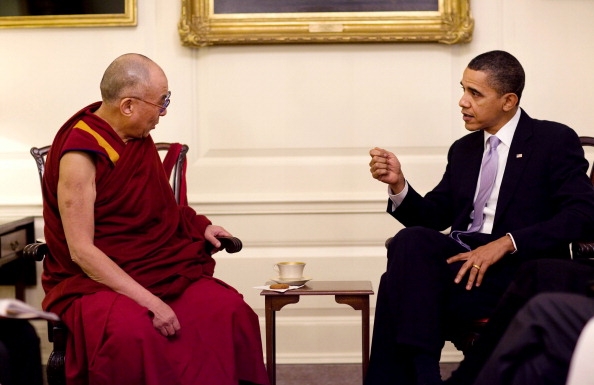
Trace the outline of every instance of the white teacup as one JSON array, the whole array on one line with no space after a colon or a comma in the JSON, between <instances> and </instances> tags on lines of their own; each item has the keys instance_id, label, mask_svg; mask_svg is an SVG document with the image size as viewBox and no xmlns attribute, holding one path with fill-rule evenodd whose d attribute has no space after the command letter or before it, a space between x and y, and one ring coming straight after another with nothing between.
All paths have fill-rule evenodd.
<instances>
[{"instance_id":1,"label":"white teacup","mask_svg":"<svg viewBox=\"0 0 594 385\"><path fill-rule=\"evenodd\" d=\"M274 270L279 273L279 278L284 279L301 279L303 276L303 271L306 264L303 262L280 262L274 265Z\"/></svg>"}]
</instances>

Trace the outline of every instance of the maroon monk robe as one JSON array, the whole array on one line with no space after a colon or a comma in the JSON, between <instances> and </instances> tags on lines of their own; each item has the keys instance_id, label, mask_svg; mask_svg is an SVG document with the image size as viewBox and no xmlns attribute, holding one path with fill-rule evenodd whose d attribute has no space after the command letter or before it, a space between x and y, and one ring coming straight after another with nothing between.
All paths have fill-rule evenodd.
<instances>
[{"instance_id":1,"label":"maroon monk robe","mask_svg":"<svg viewBox=\"0 0 594 385\"><path fill-rule=\"evenodd\" d=\"M47 158L43 182L45 235L51 255L45 259L42 282L46 295L43 302L44 309L58 313L71 331L68 339L66 359L67 380L69 384L102 384L193 385L197 384L236 385L240 379L262 385L268 382L263 362L258 318L233 288L212 277L215 263L205 246L204 232L210 221L186 205L177 206L166 174L151 137L129 141L126 145L107 123L92 113L101 104L95 103L78 112L59 130ZM68 151L83 151L92 155L96 165L95 244L138 282L168 303L176 313L181 325L179 333L173 338L165 338L153 326L147 310L130 299L87 277L70 258L58 209L57 188L60 158Z\"/></svg>"}]
</instances>

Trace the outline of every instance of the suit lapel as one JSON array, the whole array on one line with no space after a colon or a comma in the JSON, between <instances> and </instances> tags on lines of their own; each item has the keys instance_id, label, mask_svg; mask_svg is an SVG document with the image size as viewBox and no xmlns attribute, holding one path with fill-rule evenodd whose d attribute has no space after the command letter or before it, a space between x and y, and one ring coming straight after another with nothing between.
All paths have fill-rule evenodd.
<instances>
[{"instance_id":1,"label":"suit lapel","mask_svg":"<svg viewBox=\"0 0 594 385\"><path fill-rule=\"evenodd\" d=\"M505 212L515 192L530 158L532 151L532 147L530 141L533 134L533 130L532 119L523 111L516 129L509 152L505 169L499 194L494 222L494 228L497 224L499 219Z\"/></svg>"},{"instance_id":2,"label":"suit lapel","mask_svg":"<svg viewBox=\"0 0 594 385\"><path fill-rule=\"evenodd\" d=\"M462 191L466 194L470 194L464 198L470 199L470 209L471 211L477 186L484 150L484 134L482 130L475 134L469 147L465 149L466 153L464 156L468 169L468 177L462 180Z\"/></svg>"},{"instance_id":3,"label":"suit lapel","mask_svg":"<svg viewBox=\"0 0 594 385\"><path fill-rule=\"evenodd\" d=\"M484 149L484 133L480 131L468 135L469 140L460 150L459 162L455 163L461 167L461 177L459 181L458 191L461 196L462 208L452 225L452 229L465 230L470 222L470 214L473 209L474 196L476 191L478 180Z\"/></svg>"}]
</instances>

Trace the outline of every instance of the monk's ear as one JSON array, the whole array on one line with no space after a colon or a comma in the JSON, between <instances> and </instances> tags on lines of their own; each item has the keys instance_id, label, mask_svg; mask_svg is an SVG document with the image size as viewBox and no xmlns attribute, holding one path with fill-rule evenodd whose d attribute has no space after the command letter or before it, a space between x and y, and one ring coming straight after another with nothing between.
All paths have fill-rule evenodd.
<instances>
[{"instance_id":1,"label":"monk's ear","mask_svg":"<svg viewBox=\"0 0 594 385\"><path fill-rule=\"evenodd\" d=\"M514 93L507 93L502 96L503 101L503 105L502 107L505 112L506 112L510 111L516 107L517 107L519 101L518 96Z\"/></svg>"},{"instance_id":2,"label":"monk's ear","mask_svg":"<svg viewBox=\"0 0 594 385\"><path fill-rule=\"evenodd\" d=\"M133 113L134 105L131 98L124 98L120 100L120 104L119 105L120 111L123 115L128 116L132 114Z\"/></svg>"}]
</instances>

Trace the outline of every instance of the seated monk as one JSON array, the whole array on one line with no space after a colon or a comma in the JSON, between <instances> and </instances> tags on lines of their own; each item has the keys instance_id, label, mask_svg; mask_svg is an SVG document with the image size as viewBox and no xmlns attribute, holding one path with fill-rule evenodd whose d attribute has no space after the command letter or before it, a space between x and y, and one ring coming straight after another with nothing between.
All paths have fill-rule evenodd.
<instances>
[{"instance_id":1,"label":"seated monk","mask_svg":"<svg viewBox=\"0 0 594 385\"><path fill-rule=\"evenodd\" d=\"M102 101L87 106L70 118L57 133L47 158L43 182L45 236L51 255L44 259L43 286L46 293L42 307L59 315L70 331L66 352L66 376L68 384L125 385L268 384L263 358L258 317L235 289L213 277L215 262L209 250L221 247L215 236L230 236L228 232L187 206L177 204L150 132L166 114L170 99L167 77L159 66L148 58L138 54L125 54L114 60L106 70L100 84Z\"/></svg>"}]
</instances>

